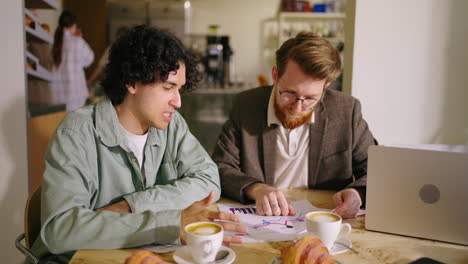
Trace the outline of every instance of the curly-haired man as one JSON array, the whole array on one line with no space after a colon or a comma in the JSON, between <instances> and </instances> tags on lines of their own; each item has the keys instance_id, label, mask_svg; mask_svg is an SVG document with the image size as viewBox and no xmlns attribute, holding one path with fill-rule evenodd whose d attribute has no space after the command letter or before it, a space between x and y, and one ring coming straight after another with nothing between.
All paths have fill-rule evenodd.
<instances>
[{"instance_id":1,"label":"curly-haired man","mask_svg":"<svg viewBox=\"0 0 468 264\"><path fill-rule=\"evenodd\" d=\"M47 263L66 263L76 249L110 249L132 247L153 243L176 243L183 238L183 227L191 222L221 219L240 222L235 215L211 211L206 208L221 194L217 167L190 132L184 120L175 110L181 106L180 89L193 89L201 79L195 68L197 62L177 38L166 31L143 25L134 28L116 41L111 49L105 77L102 83L104 91L108 98L94 105L85 107L69 114L58 128L50 144L46 157L46 166L42 188L42 227L40 235L33 245L33 252ZM227 230L245 232L247 227L226 222L223 227ZM241 242L238 238L225 237L225 242Z\"/></svg>"}]
</instances>

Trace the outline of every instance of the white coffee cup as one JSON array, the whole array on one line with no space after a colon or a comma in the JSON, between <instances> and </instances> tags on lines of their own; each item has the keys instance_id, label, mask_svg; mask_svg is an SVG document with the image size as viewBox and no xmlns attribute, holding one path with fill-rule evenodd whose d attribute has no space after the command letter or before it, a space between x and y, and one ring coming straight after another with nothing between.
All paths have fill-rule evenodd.
<instances>
[{"instance_id":1,"label":"white coffee cup","mask_svg":"<svg viewBox=\"0 0 468 264\"><path fill-rule=\"evenodd\" d=\"M342 223L342 218L337 214L329 212L323 211L317 211L306 214L306 221L307 229L308 233L319 237L330 251L333 246L334 242L340 237L345 237L350 233L352 229L350 224L346 223Z\"/></svg>"},{"instance_id":2,"label":"white coffee cup","mask_svg":"<svg viewBox=\"0 0 468 264\"><path fill-rule=\"evenodd\" d=\"M185 227L186 239L187 246L189 247L193 260L197 263L208 263L214 261L217 253L222 245L223 239L223 228L221 225L211 222L197 222L188 225Z\"/></svg>"}]
</instances>

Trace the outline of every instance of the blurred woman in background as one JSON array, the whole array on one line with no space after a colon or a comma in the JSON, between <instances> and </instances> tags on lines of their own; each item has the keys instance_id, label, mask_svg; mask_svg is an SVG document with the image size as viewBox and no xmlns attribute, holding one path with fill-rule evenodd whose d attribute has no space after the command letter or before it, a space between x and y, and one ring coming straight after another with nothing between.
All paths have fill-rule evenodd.
<instances>
[{"instance_id":1,"label":"blurred woman in background","mask_svg":"<svg viewBox=\"0 0 468 264\"><path fill-rule=\"evenodd\" d=\"M51 87L51 104L66 104L66 111L73 111L83 106L88 96L88 89L86 83L84 68L88 67L94 61L94 54L86 41L82 38L82 34L77 25L77 20L75 15L68 11L64 11L60 16L58 26L55 32L52 50L53 63L52 78L50 85Z\"/></svg>"}]
</instances>

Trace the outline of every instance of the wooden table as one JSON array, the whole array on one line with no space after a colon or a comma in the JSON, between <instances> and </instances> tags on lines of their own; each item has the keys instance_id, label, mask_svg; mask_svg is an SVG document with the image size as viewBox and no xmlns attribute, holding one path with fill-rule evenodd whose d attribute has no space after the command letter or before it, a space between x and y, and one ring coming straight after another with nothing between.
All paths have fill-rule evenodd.
<instances>
[{"instance_id":1,"label":"wooden table","mask_svg":"<svg viewBox=\"0 0 468 264\"><path fill-rule=\"evenodd\" d=\"M360 253L356 254L350 251L334 256L344 264L356 263L363 264L389 263L406 264L421 257L429 257L448 264L468 264L468 246L459 245L415 238L383 233L369 231L364 228L365 216L360 216L355 219L345 220L343 221L351 224L353 228L352 232L349 237L353 244L353 248ZM267 242L236 244L230 245L236 253L237 257L234 263L239 263L246 264L253 263L257 264L270 263L273 258L280 255L282 249L292 242ZM119 250L80 250L73 257L70 262L72 264L123 264L125 259L131 255L134 250L126 249ZM290 201L304 200L308 200L315 206L321 208L334 208L331 198L334 192L326 191L298 190L288 190L284 192ZM163 254L164 260L173 262L172 253ZM230 201L222 198L221 203Z\"/></svg>"}]
</instances>

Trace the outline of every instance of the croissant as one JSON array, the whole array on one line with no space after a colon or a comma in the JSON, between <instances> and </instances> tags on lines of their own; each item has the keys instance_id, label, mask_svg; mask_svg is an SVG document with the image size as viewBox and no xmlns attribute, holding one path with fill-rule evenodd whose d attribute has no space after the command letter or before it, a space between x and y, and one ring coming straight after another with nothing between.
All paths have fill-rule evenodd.
<instances>
[{"instance_id":1,"label":"croissant","mask_svg":"<svg viewBox=\"0 0 468 264\"><path fill-rule=\"evenodd\" d=\"M164 261L159 255L154 253L147 250L139 250L135 252L130 257L126 259L125 264L166 264L169 262Z\"/></svg>"},{"instance_id":2,"label":"croissant","mask_svg":"<svg viewBox=\"0 0 468 264\"><path fill-rule=\"evenodd\" d=\"M283 249L282 254L282 260L284 264L331 264L336 262L332 255L330 255L328 249L318 237L312 235L308 235L303 237L299 240L287 247Z\"/></svg>"}]
</instances>

